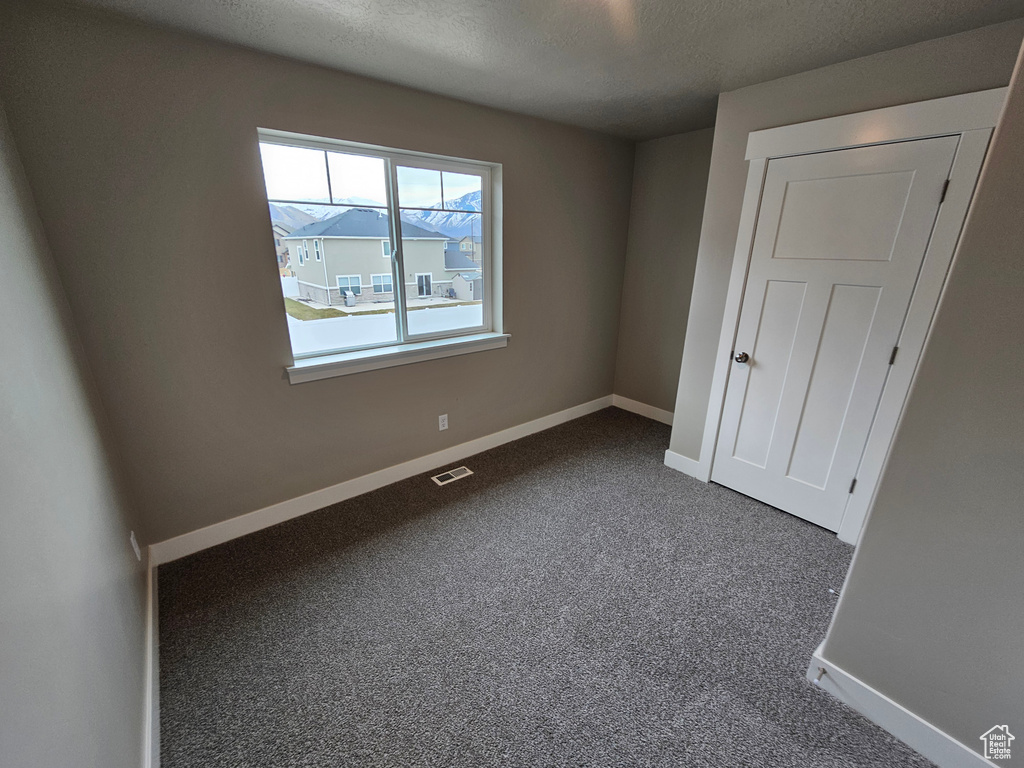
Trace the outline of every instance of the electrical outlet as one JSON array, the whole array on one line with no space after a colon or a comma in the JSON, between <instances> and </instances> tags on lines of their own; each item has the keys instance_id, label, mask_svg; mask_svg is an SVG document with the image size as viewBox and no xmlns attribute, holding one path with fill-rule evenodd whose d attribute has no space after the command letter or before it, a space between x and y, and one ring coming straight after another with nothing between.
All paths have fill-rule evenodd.
<instances>
[{"instance_id":1,"label":"electrical outlet","mask_svg":"<svg viewBox=\"0 0 1024 768\"><path fill-rule=\"evenodd\" d=\"M443 414L438 416L439 431L443 431L448 429L448 414Z\"/></svg>"},{"instance_id":2,"label":"electrical outlet","mask_svg":"<svg viewBox=\"0 0 1024 768\"><path fill-rule=\"evenodd\" d=\"M136 538L134 531L130 531L130 542L133 549L136 557L141 563L142 557L141 550Z\"/></svg>"}]
</instances>

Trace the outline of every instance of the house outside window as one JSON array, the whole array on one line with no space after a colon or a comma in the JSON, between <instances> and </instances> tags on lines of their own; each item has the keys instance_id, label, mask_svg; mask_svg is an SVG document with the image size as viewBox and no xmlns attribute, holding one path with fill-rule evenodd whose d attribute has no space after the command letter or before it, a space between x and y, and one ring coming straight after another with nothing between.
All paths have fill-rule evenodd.
<instances>
[{"instance_id":1,"label":"house outside window","mask_svg":"<svg viewBox=\"0 0 1024 768\"><path fill-rule=\"evenodd\" d=\"M500 257L500 239L494 231L495 211L491 210L502 172L499 165L260 129L260 148L268 202L277 238L298 257L293 280L283 297L295 364L288 369L343 365L351 353L374 349L373 361L401 353L401 360L429 359L420 353L447 345L466 351L504 346L496 274ZM459 243L466 237L481 244L475 253L460 253ZM369 291L362 291L361 275L370 275ZM470 283L476 288L471 299L461 286ZM366 354L360 354L359 370L366 370ZM401 347L416 343L412 356ZM315 361L330 356L330 363Z\"/></svg>"},{"instance_id":2,"label":"house outside window","mask_svg":"<svg viewBox=\"0 0 1024 768\"><path fill-rule=\"evenodd\" d=\"M361 295L361 277L358 275L347 275L349 276L337 275L336 279L339 290L343 296L345 291L350 291L357 296Z\"/></svg>"}]
</instances>

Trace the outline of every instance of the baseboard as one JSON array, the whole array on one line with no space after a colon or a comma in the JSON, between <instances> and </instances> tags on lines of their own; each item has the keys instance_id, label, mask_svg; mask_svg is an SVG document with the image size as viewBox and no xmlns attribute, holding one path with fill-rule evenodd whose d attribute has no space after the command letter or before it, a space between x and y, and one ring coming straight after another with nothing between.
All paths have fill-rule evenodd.
<instances>
[{"instance_id":1,"label":"baseboard","mask_svg":"<svg viewBox=\"0 0 1024 768\"><path fill-rule=\"evenodd\" d=\"M709 478L706 474L705 468L697 461L670 450L666 450L665 454L664 465L700 480L704 482L708 482Z\"/></svg>"},{"instance_id":2,"label":"baseboard","mask_svg":"<svg viewBox=\"0 0 1024 768\"><path fill-rule=\"evenodd\" d=\"M186 556L385 486L464 459L468 457L603 409L612 405L613 396L609 395L559 412L415 459L282 502L194 531L149 546L150 562L154 567Z\"/></svg>"},{"instance_id":3,"label":"baseboard","mask_svg":"<svg viewBox=\"0 0 1024 768\"><path fill-rule=\"evenodd\" d=\"M820 646L813 655L806 676L813 684L823 668L826 672L816 684L821 688L899 739L941 768L992 768L996 765L946 733L852 675L823 658Z\"/></svg>"},{"instance_id":4,"label":"baseboard","mask_svg":"<svg viewBox=\"0 0 1024 768\"><path fill-rule=\"evenodd\" d=\"M619 408L645 417L671 426L673 419L673 413L641 402L618 395L612 395L612 400L611 405Z\"/></svg>"},{"instance_id":5,"label":"baseboard","mask_svg":"<svg viewBox=\"0 0 1024 768\"><path fill-rule=\"evenodd\" d=\"M145 639L146 644L145 657L145 682L143 752L143 768L159 768L160 764L159 680L159 675L158 576L156 567L152 560L150 551L150 558L147 564L146 626Z\"/></svg>"}]
</instances>

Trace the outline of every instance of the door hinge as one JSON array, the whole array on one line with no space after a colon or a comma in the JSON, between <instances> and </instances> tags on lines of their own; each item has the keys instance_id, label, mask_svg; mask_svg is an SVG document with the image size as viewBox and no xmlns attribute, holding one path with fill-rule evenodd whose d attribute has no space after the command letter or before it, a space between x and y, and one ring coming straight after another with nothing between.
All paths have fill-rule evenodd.
<instances>
[{"instance_id":1,"label":"door hinge","mask_svg":"<svg viewBox=\"0 0 1024 768\"><path fill-rule=\"evenodd\" d=\"M892 350L888 365L893 365L896 359L899 347L895 345Z\"/></svg>"},{"instance_id":2,"label":"door hinge","mask_svg":"<svg viewBox=\"0 0 1024 768\"><path fill-rule=\"evenodd\" d=\"M941 204L944 202L950 183L950 179L947 179L944 183L939 203Z\"/></svg>"},{"instance_id":3,"label":"door hinge","mask_svg":"<svg viewBox=\"0 0 1024 768\"><path fill-rule=\"evenodd\" d=\"M854 490L857 483L857 478L854 478L851 483L848 493L852 494Z\"/></svg>"}]
</instances>

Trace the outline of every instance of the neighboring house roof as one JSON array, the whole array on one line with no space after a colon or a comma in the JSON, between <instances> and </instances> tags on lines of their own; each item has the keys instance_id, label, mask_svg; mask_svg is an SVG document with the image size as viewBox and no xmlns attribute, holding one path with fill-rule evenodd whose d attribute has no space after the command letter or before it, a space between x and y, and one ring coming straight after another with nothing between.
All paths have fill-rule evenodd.
<instances>
[{"instance_id":1,"label":"neighboring house roof","mask_svg":"<svg viewBox=\"0 0 1024 768\"><path fill-rule=\"evenodd\" d=\"M450 271L467 269L474 270L480 269L479 265L463 253L453 250L445 250L444 255L444 265L445 269Z\"/></svg>"},{"instance_id":2,"label":"neighboring house roof","mask_svg":"<svg viewBox=\"0 0 1024 768\"><path fill-rule=\"evenodd\" d=\"M289 239L324 237L343 237L388 239L390 235L388 215L376 210L357 208L351 209L323 221L313 222L296 230L289 235ZM403 238L448 239L445 235L415 225L403 220L401 228Z\"/></svg>"}]
</instances>

